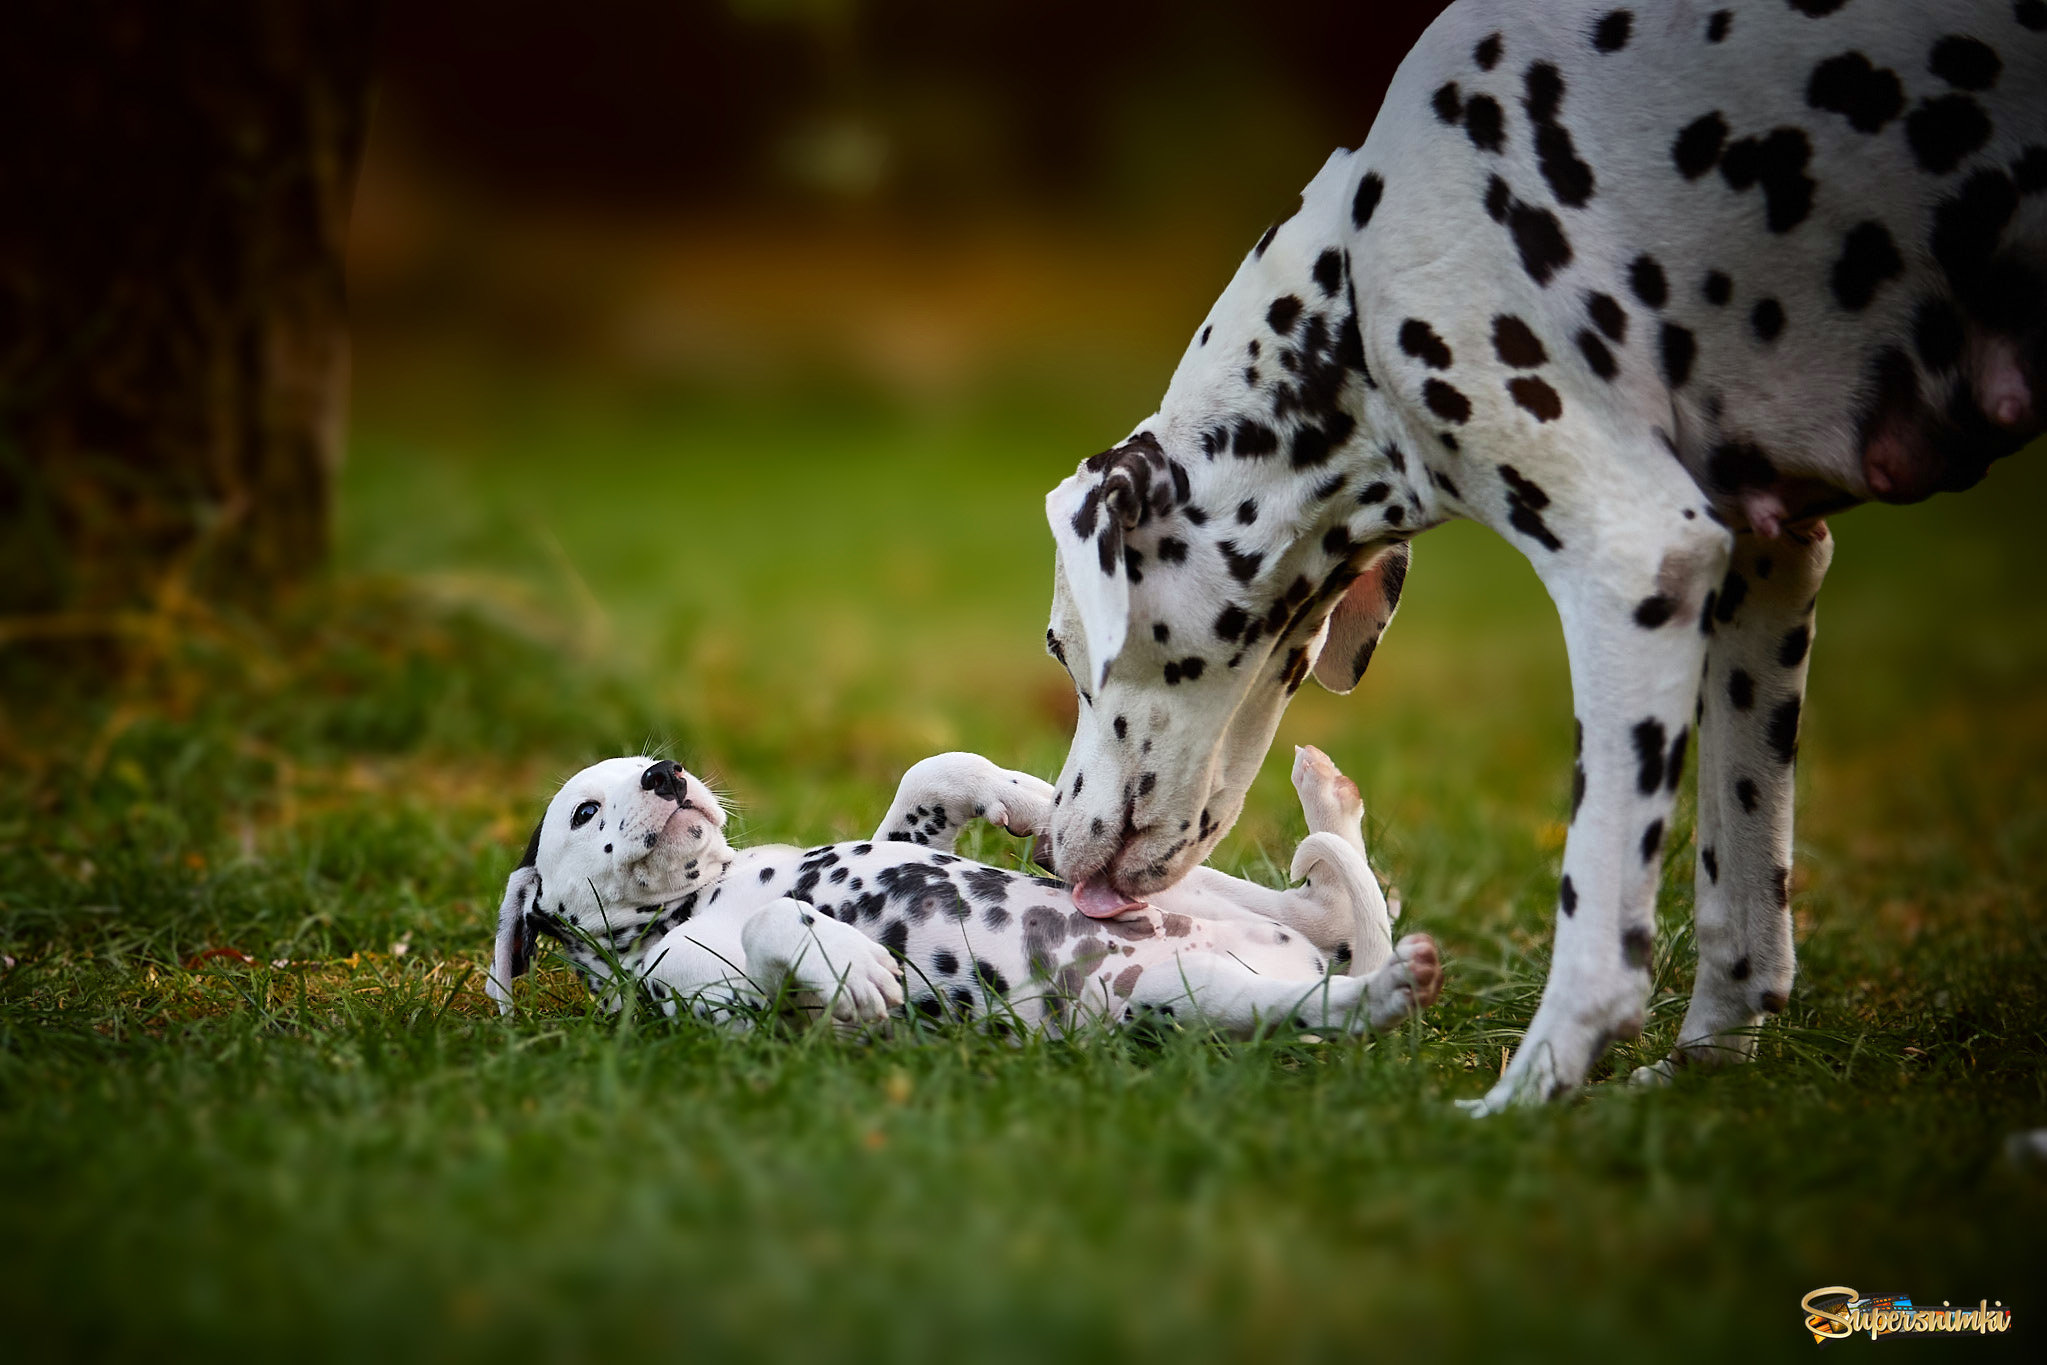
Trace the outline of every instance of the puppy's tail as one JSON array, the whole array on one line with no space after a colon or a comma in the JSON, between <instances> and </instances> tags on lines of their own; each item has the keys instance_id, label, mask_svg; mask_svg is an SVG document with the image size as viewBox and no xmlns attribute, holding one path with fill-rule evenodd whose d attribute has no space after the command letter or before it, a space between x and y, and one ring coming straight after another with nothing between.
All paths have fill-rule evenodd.
<instances>
[{"instance_id":1,"label":"puppy's tail","mask_svg":"<svg viewBox=\"0 0 2047 1365\"><path fill-rule=\"evenodd\" d=\"M1384 896L1367 862L1353 846L1334 833L1310 833L1296 849L1289 874L1295 880L1303 880L1319 863L1322 875L1333 878L1351 906L1355 927L1349 976L1366 976L1377 970L1392 958L1391 919Z\"/></svg>"}]
</instances>

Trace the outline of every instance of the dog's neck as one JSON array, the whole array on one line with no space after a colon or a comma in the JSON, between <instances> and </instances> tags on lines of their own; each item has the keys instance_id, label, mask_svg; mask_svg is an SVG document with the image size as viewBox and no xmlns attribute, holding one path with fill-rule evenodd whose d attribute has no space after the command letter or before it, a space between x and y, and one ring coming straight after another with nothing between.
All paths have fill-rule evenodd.
<instances>
[{"instance_id":1,"label":"dog's neck","mask_svg":"<svg viewBox=\"0 0 2047 1365\"><path fill-rule=\"evenodd\" d=\"M1256 490L1269 505L1282 484L1294 490L1296 507L1272 507L1259 531L1321 529L1356 512L1356 498L1336 498L1338 488L1388 490L1379 516L1388 538L1399 538L1441 518L1426 480L1409 475L1418 441L1442 438L1413 430L1382 391L1366 360L1349 248L1359 214L1373 196L1355 180L1355 154L1338 150L1303 192L1300 210L1261 237L1204 319L1176 369L1156 415L1139 425L1185 463L1194 502L1214 516ZM1291 479L1274 480L1274 468L1289 471Z\"/></svg>"}]
</instances>

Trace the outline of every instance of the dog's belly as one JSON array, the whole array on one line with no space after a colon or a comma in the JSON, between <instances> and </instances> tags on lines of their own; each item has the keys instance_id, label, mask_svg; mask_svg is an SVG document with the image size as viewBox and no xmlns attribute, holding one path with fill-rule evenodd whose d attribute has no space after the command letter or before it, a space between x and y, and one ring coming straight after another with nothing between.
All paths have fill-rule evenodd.
<instances>
[{"instance_id":1,"label":"dog's belly","mask_svg":"<svg viewBox=\"0 0 2047 1365\"><path fill-rule=\"evenodd\" d=\"M928 1015L1009 1016L1022 1026L1067 1025L1092 1017L1122 1018L1131 989L1145 971L1172 971L1177 957L1193 954L1228 955L1264 977L1312 982L1328 967L1319 950L1299 934L1259 915L1213 919L1150 907L1107 921L1090 919L1074 907L1070 886L1053 878L1002 869L905 843L861 841L809 848L775 847L742 850L706 900L706 910L745 913L785 896L795 898L881 942L902 957L909 1008Z\"/></svg>"}]
</instances>

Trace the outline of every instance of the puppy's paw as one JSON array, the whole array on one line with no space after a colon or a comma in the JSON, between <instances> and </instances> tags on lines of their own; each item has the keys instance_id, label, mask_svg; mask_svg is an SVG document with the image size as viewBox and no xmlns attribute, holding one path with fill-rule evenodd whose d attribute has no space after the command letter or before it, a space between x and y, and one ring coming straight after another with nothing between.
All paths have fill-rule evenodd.
<instances>
[{"instance_id":1,"label":"puppy's paw","mask_svg":"<svg viewBox=\"0 0 2047 1365\"><path fill-rule=\"evenodd\" d=\"M839 1024L856 1025L883 1021L905 1001L900 964L886 947L849 926L821 917L810 926L819 954L817 961L803 964L804 988L827 1002L831 1018Z\"/></svg>"},{"instance_id":2,"label":"puppy's paw","mask_svg":"<svg viewBox=\"0 0 2047 1365\"><path fill-rule=\"evenodd\" d=\"M1364 810L1360 792L1355 782L1341 772L1327 755L1313 746L1298 746L1291 774L1309 831L1335 833L1351 840L1359 839Z\"/></svg>"},{"instance_id":3,"label":"puppy's paw","mask_svg":"<svg viewBox=\"0 0 2047 1365\"><path fill-rule=\"evenodd\" d=\"M1005 770L996 783L984 813L986 818L1014 835L1026 837L1043 835L1049 830L1055 790L1052 785L1030 774Z\"/></svg>"},{"instance_id":4,"label":"puppy's paw","mask_svg":"<svg viewBox=\"0 0 2047 1365\"><path fill-rule=\"evenodd\" d=\"M843 973L844 981L833 1007L834 1017L848 1023L873 1023L885 1020L903 1005L905 997L901 965L887 948L862 936L863 949Z\"/></svg>"},{"instance_id":5,"label":"puppy's paw","mask_svg":"<svg viewBox=\"0 0 2047 1365\"><path fill-rule=\"evenodd\" d=\"M1376 1031L1386 1031L1435 1003L1441 992L1443 973L1439 950L1432 936L1418 933L1403 938L1395 945L1393 958L1373 975L1368 988L1370 1022Z\"/></svg>"}]
</instances>

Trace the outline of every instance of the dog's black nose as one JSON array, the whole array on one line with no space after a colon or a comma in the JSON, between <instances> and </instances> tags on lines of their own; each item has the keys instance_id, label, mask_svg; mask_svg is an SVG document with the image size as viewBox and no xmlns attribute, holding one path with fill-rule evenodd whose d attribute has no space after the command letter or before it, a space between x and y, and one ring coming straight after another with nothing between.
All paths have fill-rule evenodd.
<instances>
[{"instance_id":1,"label":"dog's black nose","mask_svg":"<svg viewBox=\"0 0 2047 1365\"><path fill-rule=\"evenodd\" d=\"M679 801L684 797L685 780L682 771L675 762L663 760L650 765L643 773L641 781L642 790L651 792L664 799Z\"/></svg>"}]
</instances>

